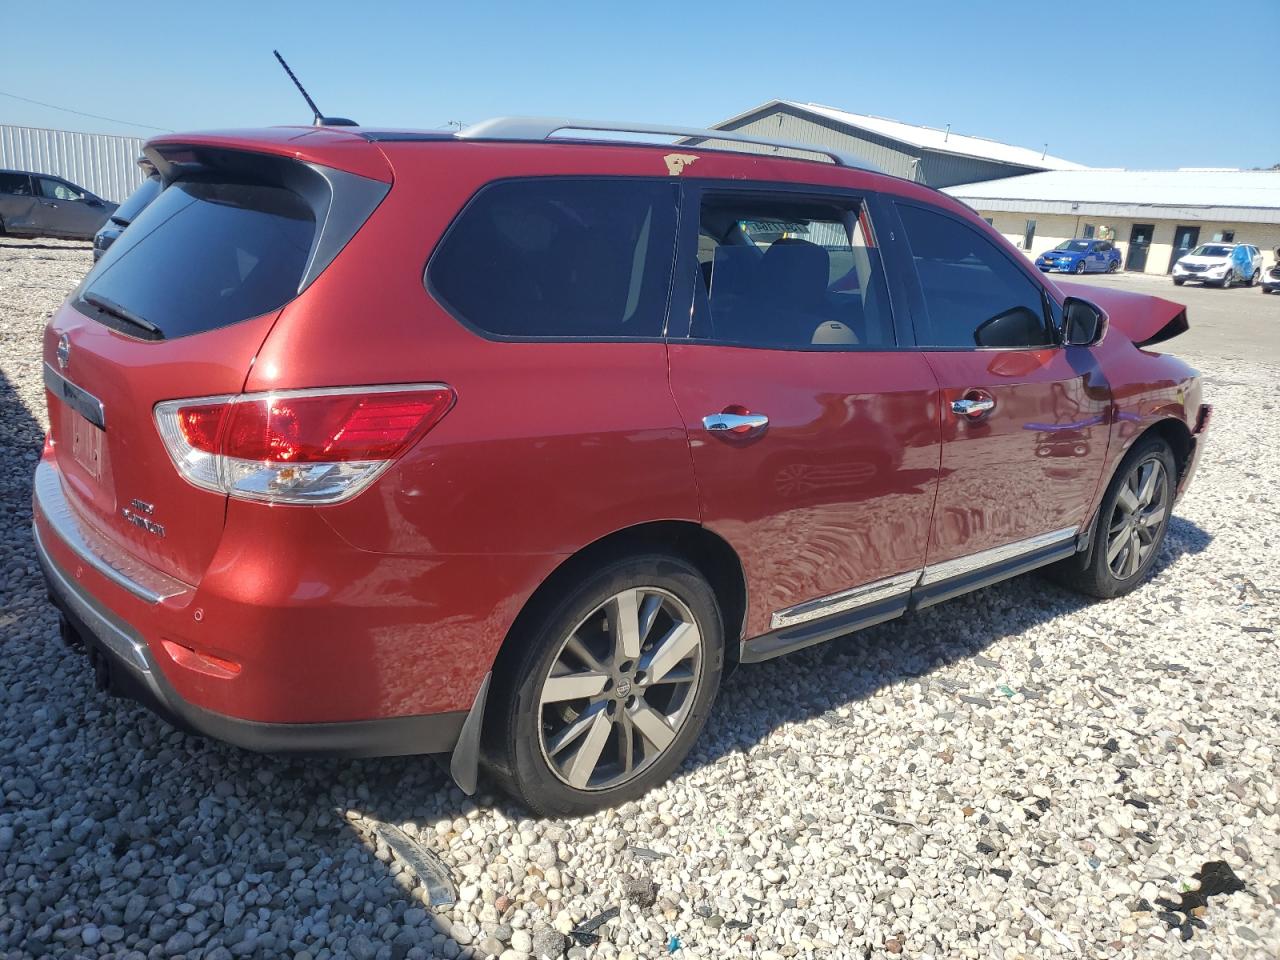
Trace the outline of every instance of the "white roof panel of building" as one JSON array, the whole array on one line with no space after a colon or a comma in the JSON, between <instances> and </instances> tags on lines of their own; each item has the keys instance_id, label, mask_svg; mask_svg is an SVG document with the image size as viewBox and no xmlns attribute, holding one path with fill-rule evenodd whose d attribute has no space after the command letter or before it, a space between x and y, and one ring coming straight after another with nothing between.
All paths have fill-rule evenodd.
<instances>
[{"instance_id":1,"label":"white roof panel of building","mask_svg":"<svg viewBox=\"0 0 1280 960\"><path fill-rule=\"evenodd\" d=\"M982 200L1001 200L1120 204L1186 207L1222 207L1280 209L1280 170L1118 170L1086 169L1082 170L1057 170L948 187L943 191L973 205L981 205Z\"/></svg>"},{"instance_id":2,"label":"white roof panel of building","mask_svg":"<svg viewBox=\"0 0 1280 960\"><path fill-rule=\"evenodd\" d=\"M1084 165L1043 153L1039 150L1020 147L985 138L868 115L858 114L819 104L782 100L776 102L876 134L894 139L915 147L1006 163L1023 165L1053 170L1068 170L1085 169Z\"/></svg>"}]
</instances>

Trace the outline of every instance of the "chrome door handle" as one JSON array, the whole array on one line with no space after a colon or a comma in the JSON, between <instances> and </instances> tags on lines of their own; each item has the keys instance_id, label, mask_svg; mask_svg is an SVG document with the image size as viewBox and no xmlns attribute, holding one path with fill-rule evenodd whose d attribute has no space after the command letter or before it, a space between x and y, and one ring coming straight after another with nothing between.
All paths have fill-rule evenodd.
<instances>
[{"instance_id":1,"label":"chrome door handle","mask_svg":"<svg viewBox=\"0 0 1280 960\"><path fill-rule=\"evenodd\" d=\"M752 413L742 414L723 412L706 416L702 420L705 429L714 433L728 433L741 436L757 434L769 425L769 419L766 415Z\"/></svg>"},{"instance_id":2,"label":"chrome door handle","mask_svg":"<svg viewBox=\"0 0 1280 960\"><path fill-rule=\"evenodd\" d=\"M970 419L982 416L994 409L995 401L991 397L973 398L966 397L952 402L950 407L954 415Z\"/></svg>"}]
</instances>

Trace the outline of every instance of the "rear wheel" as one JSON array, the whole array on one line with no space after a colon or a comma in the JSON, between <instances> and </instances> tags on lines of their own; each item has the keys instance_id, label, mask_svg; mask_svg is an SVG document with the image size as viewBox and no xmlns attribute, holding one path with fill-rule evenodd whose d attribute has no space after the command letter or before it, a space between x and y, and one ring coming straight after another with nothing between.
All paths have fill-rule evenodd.
<instances>
[{"instance_id":1,"label":"rear wheel","mask_svg":"<svg viewBox=\"0 0 1280 960\"><path fill-rule=\"evenodd\" d=\"M1259 281L1261 274L1261 269L1255 269L1255 270L1247 282L1247 287L1252 287Z\"/></svg>"},{"instance_id":2,"label":"rear wheel","mask_svg":"<svg viewBox=\"0 0 1280 960\"><path fill-rule=\"evenodd\" d=\"M1063 584L1088 595L1105 599L1123 595L1134 589L1144 580L1154 564L1166 534L1175 492L1176 467L1170 446L1160 437L1153 436L1141 440L1126 456L1119 467L1103 500L1094 528L1091 548L1087 555L1068 558L1051 569L1052 574Z\"/></svg>"},{"instance_id":3,"label":"rear wheel","mask_svg":"<svg viewBox=\"0 0 1280 960\"><path fill-rule=\"evenodd\" d=\"M526 637L514 638L524 646L488 700L494 710L486 726L486 760L498 783L540 815L575 815L632 800L669 778L691 747L706 719L718 689L723 662L723 627L714 592L695 568L679 558L653 554L616 562L583 579L538 619Z\"/></svg>"},{"instance_id":4,"label":"rear wheel","mask_svg":"<svg viewBox=\"0 0 1280 960\"><path fill-rule=\"evenodd\" d=\"M1119 271L1120 265L1120 260L1113 260L1109 262L1108 271L1110 273L1115 273Z\"/></svg>"}]
</instances>

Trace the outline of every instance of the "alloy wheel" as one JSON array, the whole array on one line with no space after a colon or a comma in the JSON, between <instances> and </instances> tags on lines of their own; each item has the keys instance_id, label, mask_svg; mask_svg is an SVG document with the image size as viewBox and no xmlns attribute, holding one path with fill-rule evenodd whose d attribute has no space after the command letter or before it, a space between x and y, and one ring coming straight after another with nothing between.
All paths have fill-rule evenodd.
<instances>
[{"instance_id":1,"label":"alloy wheel","mask_svg":"<svg viewBox=\"0 0 1280 960\"><path fill-rule=\"evenodd\" d=\"M1137 463L1127 476L1116 499L1108 529L1106 560L1111 573L1120 580L1129 579L1139 572L1159 542L1159 534L1169 512L1169 486L1164 465L1158 457L1151 456Z\"/></svg>"},{"instance_id":2,"label":"alloy wheel","mask_svg":"<svg viewBox=\"0 0 1280 960\"><path fill-rule=\"evenodd\" d=\"M574 789L592 791L612 789L634 779L659 758L673 742L693 708L703 673L703 644L700 629L688 606L670 592L656 587L636 587L613 595L579 623L563 641L539 694L539 735L542 754L553 774Z\"/></svg>"}]
</instances>

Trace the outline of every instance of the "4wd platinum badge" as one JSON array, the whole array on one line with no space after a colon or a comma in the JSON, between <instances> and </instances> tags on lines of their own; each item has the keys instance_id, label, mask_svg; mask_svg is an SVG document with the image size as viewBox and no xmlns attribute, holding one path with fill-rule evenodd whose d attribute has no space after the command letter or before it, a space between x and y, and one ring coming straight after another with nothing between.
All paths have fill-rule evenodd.
<instances>
[{"instance_id":1,"label":"4wd platinum badge","mask_svg":"<svg viewBox=\"0 0 1280 960\"><path fill-rule=\"evenodd\" d=\"M121 508L121 515L129 523L153 535L161 538L165 537L165 526L149 518L154 511L154 505L135 498L130 501L129 506Z\"/></svg>"}]
</instances>

